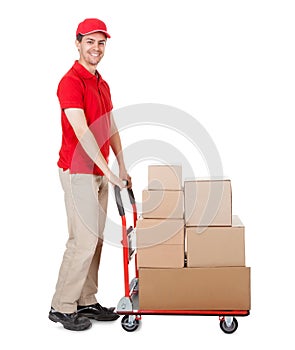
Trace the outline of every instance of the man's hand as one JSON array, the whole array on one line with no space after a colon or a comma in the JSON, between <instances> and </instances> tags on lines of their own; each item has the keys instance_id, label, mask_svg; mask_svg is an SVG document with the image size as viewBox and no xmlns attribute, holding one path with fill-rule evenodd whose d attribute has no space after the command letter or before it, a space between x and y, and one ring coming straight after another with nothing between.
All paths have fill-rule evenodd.
<instances>
[{"instance_id":1,"label":"man's hand","mask_svg":"<svg viewBox=\"0 0 295 350\"><path fill-rule=\"evenodd\" d=\"M132 181L131 177L127 172L125 168L124 169L120 169L119 174L120 179L125 180L127 180L127 186L125 187L129 188L132 188Z\"/></svg>"}]
</instances>

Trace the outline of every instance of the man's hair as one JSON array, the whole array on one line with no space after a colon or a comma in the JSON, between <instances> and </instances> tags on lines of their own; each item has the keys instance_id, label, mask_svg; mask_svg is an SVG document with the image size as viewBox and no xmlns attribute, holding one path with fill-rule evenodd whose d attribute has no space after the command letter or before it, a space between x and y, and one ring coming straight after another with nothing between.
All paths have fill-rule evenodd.
<instances>
[{"instance_id":1,"label":"man's hair","mask_svg":"<svg viewBox=\"0 0 295 350\"><path fill-rule=\"evenodd\" d=\"M83 37L83 35L79 33L76 38L77 40L77 41L81 42Z\"/></svg>"},{"instance_id":2,"label":"man's hair","mask_svg":"<svg viewBox=\"0 0 295 350\"><path fill-rule=\"evenodd\" d=\"M81 43L82 39L82 38L85 36L79 33L76 37L77 41ZM106 39L107 41L107 36Z\"/></svg>"}]
</instances>

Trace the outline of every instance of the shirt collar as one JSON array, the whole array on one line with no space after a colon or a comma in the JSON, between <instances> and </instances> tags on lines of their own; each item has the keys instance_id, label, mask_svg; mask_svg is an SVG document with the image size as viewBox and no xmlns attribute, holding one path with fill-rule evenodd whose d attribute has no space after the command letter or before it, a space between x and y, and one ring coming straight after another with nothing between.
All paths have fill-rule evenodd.
<instances>
[{"instance_id":1,"label":"shirt collar","mask_svg":"<svg viewBox=\"0 0 295 350\"><path fill-rule=\"evenodd\" d=\"M73 69L77 71L79 75L86 79L98 79L99 75L99 74L96 70L96 74L94 75L88 71L85 67L78 62L78 60L76 60L73 66Z\"/></svg>"}]
</instances>

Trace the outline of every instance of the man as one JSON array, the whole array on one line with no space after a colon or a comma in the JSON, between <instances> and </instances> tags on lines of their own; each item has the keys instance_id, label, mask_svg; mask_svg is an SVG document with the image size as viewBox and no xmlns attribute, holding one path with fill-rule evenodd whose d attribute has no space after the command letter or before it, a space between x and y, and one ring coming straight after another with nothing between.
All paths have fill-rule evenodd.
<instances>
[{"instance_id":1,"label":"man","mask_svg":"<svg viewBox=\"0 0 295 350\"><path fill-rule=\"evenodd\" d=\"M60 81L57 93L61 107L62 127L62 142L58 163L61 182L64 192L66 209L68 220L69 237L61 266L49 316L50 320L61 323L68 330L87 330L91 325L89 318L104 321L116 320L119 316L114 312L114 308L105 308L98 303L95 296L98 288L97 277L103 240L103 233L106 217L108 194L108 182L121 188L125 186L123 180L128 180L128 187L132 186L130 177L127 172L124 162L120 137L111 112L112 106L110 91L108 84L104 81L96 69L98 64L104 55L107 39L110 38L105 23L98 19L92 18L85 20L79 24L76 33L76 45L79 52L79 59ZM119 165L119 178L108 167L109 148L114 152Z\"/></svg>"}]
</instances>

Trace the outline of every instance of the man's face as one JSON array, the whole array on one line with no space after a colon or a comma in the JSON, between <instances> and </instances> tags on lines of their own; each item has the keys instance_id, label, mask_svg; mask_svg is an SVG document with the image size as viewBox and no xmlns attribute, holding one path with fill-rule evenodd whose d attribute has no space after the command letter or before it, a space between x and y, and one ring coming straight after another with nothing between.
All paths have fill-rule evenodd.
<instances>
[{"instance_id":1,"label":"man's face","mask_svg":"<svg viewBox=\"0 0 295 350\"><path fill-rule=\"evenodd\" d=\"M81 42L76 41L76 45L79 51L80 55L79 62L86 68L91 72L94 73L97 65L100 61L104 55L105 48L106 42L106 36L100 32L96 32L83 37Z\"/></svg>"}]
</instances>

